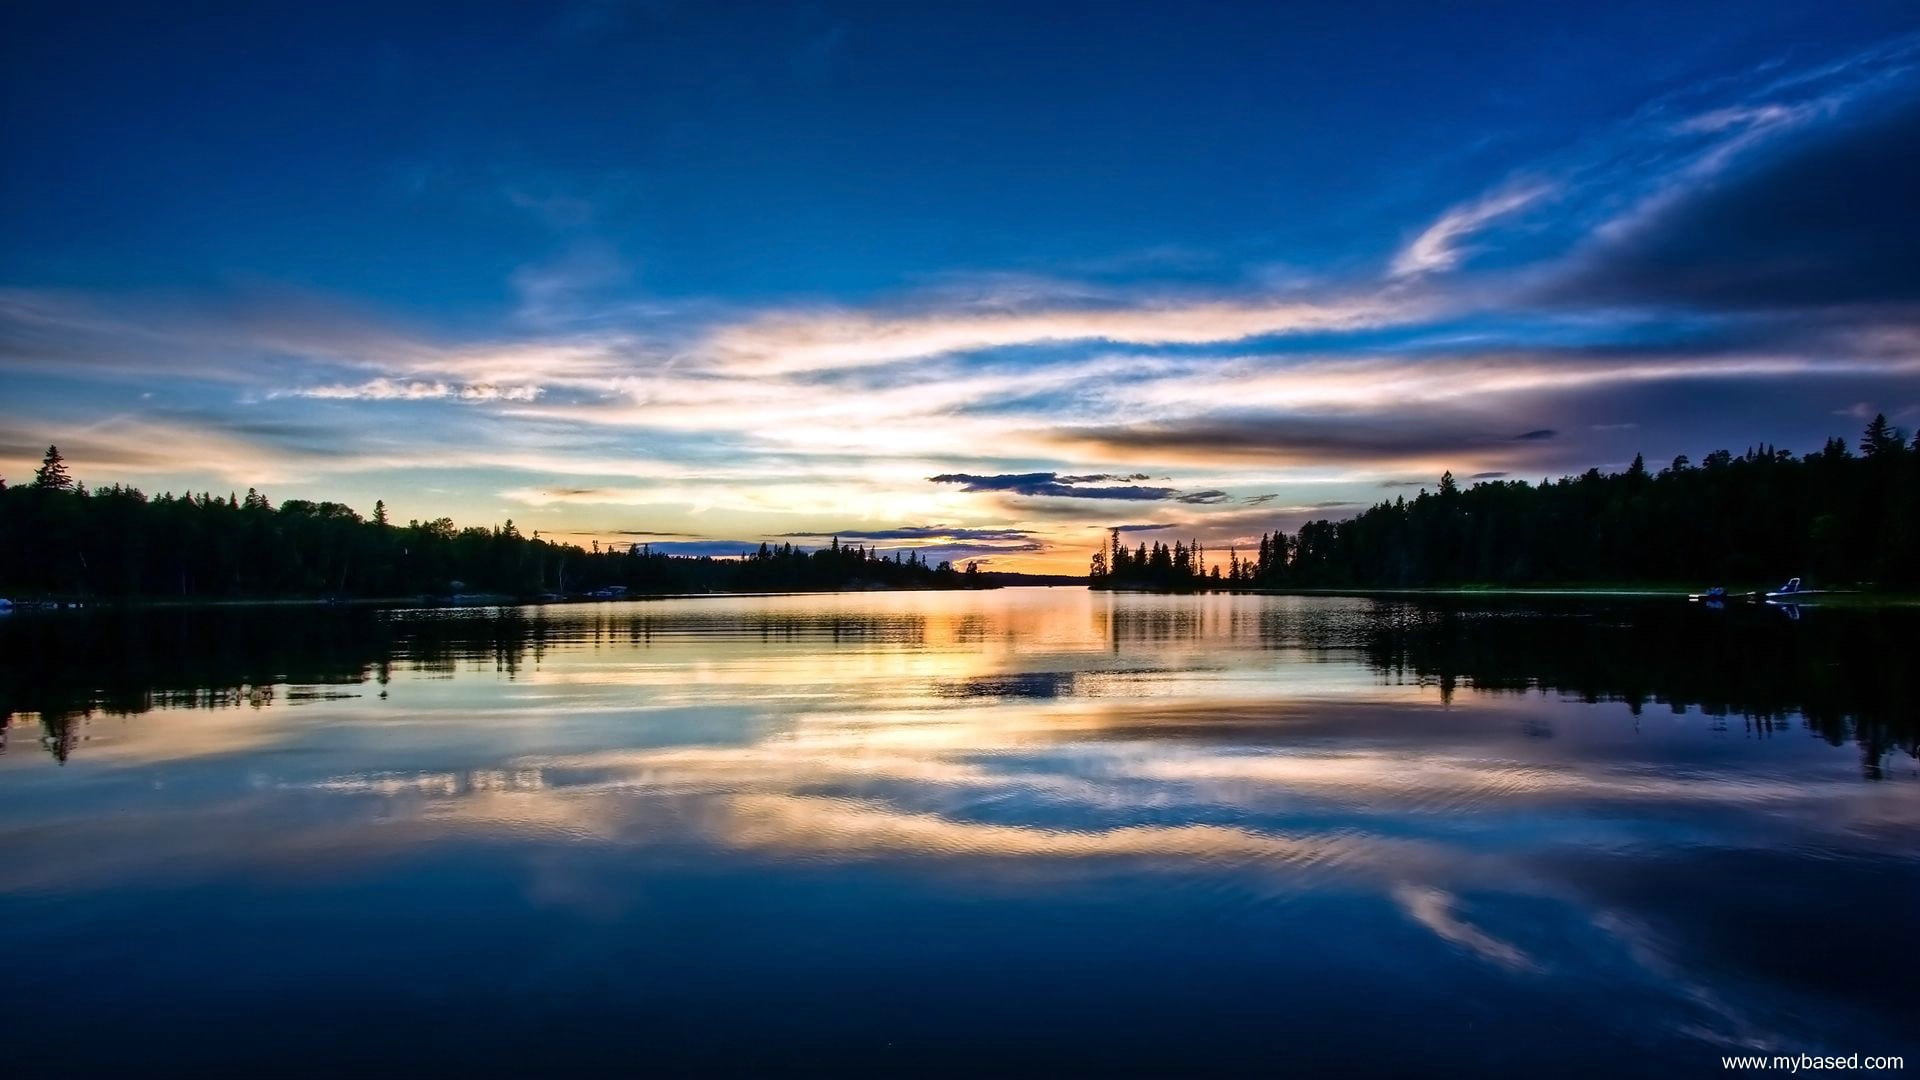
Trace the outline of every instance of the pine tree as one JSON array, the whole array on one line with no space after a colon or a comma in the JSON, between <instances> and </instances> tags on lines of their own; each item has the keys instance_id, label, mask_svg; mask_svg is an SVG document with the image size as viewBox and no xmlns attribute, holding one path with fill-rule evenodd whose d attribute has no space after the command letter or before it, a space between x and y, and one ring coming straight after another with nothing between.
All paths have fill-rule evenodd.
<instances>
[{"instance_id":1,"label":"pine tree","mask_svg":"<svg viewBox=\"0 0 1920 1080\"><path fill-rule=\"evenodd\" d=\"M40 489L65 491L73 489L73 481L56 446L50 445L47 450L42 464L36 472L33 487Z\"/></svg>"},{"instance_id":2,"label":"pine tree","mask_svg":"<svg viewBox=\"0 0 1920 1080\"><path fill-rule=\"evenodd\" d=\"M383 500L376 500L376 503L372 519L374 524L383 527L387 526L389 522L387 511Z\"/></svg>"},{"instance_id":3,"label":"pine tree","mask_svg":"<svg viewBox=\"0 0 1920 1080\"><path fill-rule=\"evenodd\" d=\"M1889 424L1883 413L1875 416L1862 435L1859 446L1862 456L1873 457L1900 450L1903 442L1901 434Z\"/></svg>"}]
</instances>

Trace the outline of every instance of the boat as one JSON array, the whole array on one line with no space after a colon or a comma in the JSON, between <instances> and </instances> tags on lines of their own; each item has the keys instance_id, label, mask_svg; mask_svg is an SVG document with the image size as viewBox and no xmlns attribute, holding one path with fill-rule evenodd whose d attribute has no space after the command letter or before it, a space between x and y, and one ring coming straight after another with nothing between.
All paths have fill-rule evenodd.
<instances>
[{"instance_id":1,"label":"boat","mask_svg":"<svg viewBox=\"0 0 1920 1080\"><path fill-rule=\"evenodd\" d=\"M1721 607L1726 601L1735 599L1766 602L1772 604L1790 604L1800 602L1803 598L1832 595L1833 590L1807 588L1802 577L1792 577L1774 590L1731 593L1723 587L1715 586L1701 593L1688 594L1688 600L1703 603L1710 607Z\"/></svg>"},{"instance_id":2,"label":"boat","mask_svg":"<svg viewBox=\"0 0 1920 1080\"><path fill-rule=\"evenodd\" d=\"M1804 588L1803 579L1799 577L1793 577L1777 589L1763 594L1767 600L1780 600L1812 595L1818 595L1826 591Z\"/></svg>"}]
</instances>

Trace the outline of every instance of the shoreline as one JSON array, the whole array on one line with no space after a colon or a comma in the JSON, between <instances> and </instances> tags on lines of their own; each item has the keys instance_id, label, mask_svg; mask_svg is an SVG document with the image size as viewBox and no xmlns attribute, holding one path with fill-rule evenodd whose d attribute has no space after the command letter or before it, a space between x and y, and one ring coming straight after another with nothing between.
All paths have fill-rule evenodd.
<instances>
[{"instance_id":1,"label":"shoreline","mask_svg":"<svg viewBox=\"0 0 1920 1080\"><path fill-rule=\"evenodd\" d=\"M1662 585L1498 587L1494 586L1257 588L1186 590L1138 588L1091 588L1083 584L1034 582L987 585L971 589L900 588L648 593L614 597L522 598L504 594L467 594L451 597L371 597L337 598L293 597L78 600L16 600L4 614L75 612L235 609L301 609L450 610L519 607L565 607L612 603L717 598L820 596L921 593L987 592L1011 588L1075 588L1097 593L1169 596L1239 596L1472 599L1549 599L1689 600L1694 594L1679 586ZM1796 607L1920 607L1920 594L1861 590L1812 593ZM1783 605L1788 601L1763 599L1757 589L1732 592L1722 601L1728 604Z\"/></svg>"},{"instance_id":2,"label":"shoreline","mask_svg":"<svg viewBox=\"0 0 1920 1080\"><path fill-rule=\"evenodd\" d=\"M1226 595L1387 598L1588 598L1689 600L1696 594L1683 587L1649 584L1614 586L1592 586L1584 585L1521 587L1479 586L1394 587L1257 588L1190 590L1167 590L1132 588L1112 588L1096 590L1100 592L1163 595ZM1813 592L1797 606L1920 606L1920 594L1863 590ZM1786 600L1768 600L1755 594L1765 590L1758 588L1735 591L1724 598L1724 603L1785 604Z\"/></svg>"},{"instance_id":3,"label":"shoreline","mask_svg":"<svg viewBox=\"0 0 1920 1080\"><path fill-rule=\"evenodd\" d=\"M271 608L475 609L507 607L579 606L627 602L705 598L992 592L1008 588L1086 588L1082 585L1059 583L987 584L972 588L857 588L800 590L637 593L616 597L594 597L588 596L549 598L477 593L443 597L414 596L333 598L299 597L144 598L92 600L70 598L13 600L12 613L46 612Z\"/></svg>"}]
</instances>

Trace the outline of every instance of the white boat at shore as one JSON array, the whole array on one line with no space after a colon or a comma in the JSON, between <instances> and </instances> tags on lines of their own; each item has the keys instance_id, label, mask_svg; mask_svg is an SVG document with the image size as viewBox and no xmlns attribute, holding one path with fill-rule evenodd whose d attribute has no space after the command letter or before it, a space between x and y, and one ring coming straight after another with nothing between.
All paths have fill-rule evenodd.
<instances>
[{"instance_id":1,"label":"white boat at shore","mask_svg":"<svg viewBox=\"0 0 1920 1080\"><path fill-rule=\"evenodd\" d=\"M1792 577L1778 589L1759 594L1769 601L1789 601L1804 597L1829 595L1836 590L1811 589L1805 587L1801 577Z\"/></svg>"}]
</instances>

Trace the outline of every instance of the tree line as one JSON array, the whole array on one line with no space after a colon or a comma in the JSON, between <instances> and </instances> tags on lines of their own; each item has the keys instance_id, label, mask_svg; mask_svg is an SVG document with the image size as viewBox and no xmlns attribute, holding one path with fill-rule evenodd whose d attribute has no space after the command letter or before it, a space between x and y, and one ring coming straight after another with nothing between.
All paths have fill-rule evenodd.
<instances>
[{"instance_id":1,"label":"tree line","mask_svg":"<svg viewBox=\"0 0 1920 1080\"><path fill-rule=\"evenodd\" d=\"M832 543L816 550L765 543L734 558L691 557L652 552L646 544L576 545L523 535L511 520L498 527L458 527L449 518L393 524L381 500L367 519L343 503L295 499L276 504L259 491L149 495L119 483L91 490L72 477L56 446L50 448L30 484L10 486L0 478L0 596L110 599L311 597L388 598L479 593L526 597L620 589L639 594L836 590L857 588L932 589L984 587L986 578L971 564L964 573L945 560L933 565L917 552L882 553L868 546Z\"/></svg>"},{"instance_id":2,"label":"tree line","mask_svg":"<svg viewBox=\"0 0 1920 1080\"><path fill-rule=\"evenodd\" d=\"M1089 575L1094 588L1193 590L1217 588L1420 587L1473 584L1508 585L1771 582L1795 575L1825 583L1910 588L1920 585L1920 444L1877 415L1854 448L1838 437L1806 456L1763 444L1740 454L1717 450L1696 464L1683 455L1655 473L1640 456L1622 473L1596 469L1553 481L1489 480L1464 488L1447 472L1434 490L1377 504L1347 520L1311 520L1291 535L1278 530L1210 562L1200 544L1127 548L1116 529L1108 546L1093 556Z\"/></svg>"}]
</instances>

